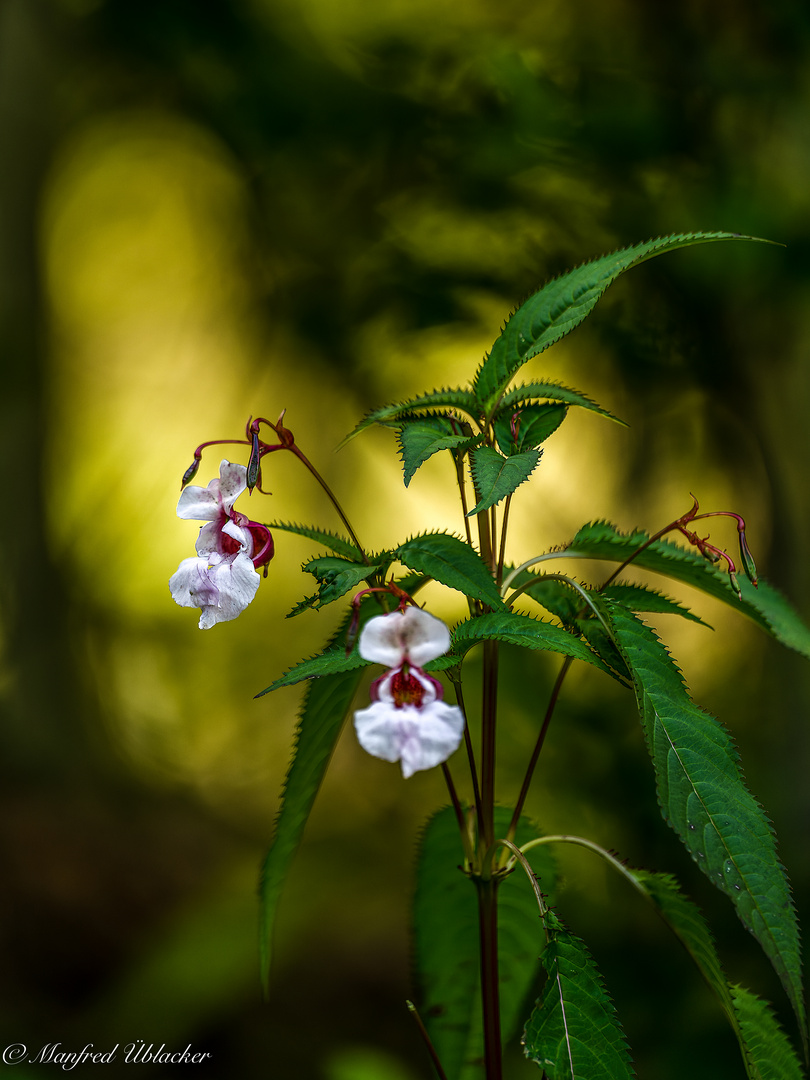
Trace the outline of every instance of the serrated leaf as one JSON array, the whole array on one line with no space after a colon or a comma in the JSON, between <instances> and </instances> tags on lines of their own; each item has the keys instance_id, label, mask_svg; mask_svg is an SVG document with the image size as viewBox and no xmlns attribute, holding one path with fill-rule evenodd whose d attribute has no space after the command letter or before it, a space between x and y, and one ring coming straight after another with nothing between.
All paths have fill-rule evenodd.
<instances>
[{"instance_id":1,"label":"serrated leaf","mask_svg":"<svg viewBox=\"0 0 810 1080\"><path fill-rule=\"evenodd\" d=\"M503 395L501 402L501 408L514 408L522 403L541 399L560 402L585 408L624 426L625 422L593 401L588 397L580 392L556 383L541 381L535 381L515 387Z\"/></svg>"},{"instance_id":2,"label":"serrated leaf","mask_svg":"<svg viewBox=\"0 0 810 1080\"><path fill-rule=\"evenodd\" d=\"M496 504L511 493L532 474L540 459L541 451L531 450L505 457L492 447L482 446L471 451L470 457L472 471L477 490L480 494L479 502L468 512L467 517L472 516Z\"/></svg>"},{"instance_id":3,"label":"serrated leaf","mask_svg":"<svg viewBox=\"0 0 810 1080\"><path fill-rule=\"evenodd\" d=\"M795 1051L767 1004L741 986L733 986L731 990L735 1010L752 1066L757 1070L755 1075L762 1080L803 1080L804 1074Z\"/></svg>"},{"instance_id":4,"label":"serrated leaf","mask_svg":"<svg viewBox=\"0 0 810 1080\"><path fill-rule=\"evenodd\" d=\"M765 1004L743 988L729 986L716 951L713 939L700 911L680 890L677 882L672 876L624 867L623 872L646 898L652 902L662 919L682 942L716 996L732 1027L737 1038L749 1080L801 1080L801 1073L795 1053Z\"/></svg>"},{"instance_id":5,"label":"serrated leaf","mask_svg":"<svg viewBox=\"0 0 810 1080\"><path fill-rule=\"evenodd\" d=\"M535 650L551 651L585 661L607 674L611 674L610 670L596 654L578 637L557 625L525 615L513 612L495 612L469 619L457 625L452 632L453 653L461 657L474 645L485 640L494 640Z\"/></svg>"},{"instance_id":6,"label":"serrated leaf","mask_svg":"<svg viewBox=\"0 0 810 1080\"><path fill-rule=\"evenodd\" d=\"M572 626L582 610L583 604L582 598L573 586L567 582L544 575L537 575L525 569L512 580L511 587L522 591L559 619L565 625ZM505 573L511 572L512 567L506 567Z\"/></svg>"},{"instance_id":7,"label":"serrated leaf","mask_svg":"<svg viewBox=\"0 0 810 1080\"><path fill-rule=\"evenodd\" d=\"M461 539L451 534L438 532L422 534L409 539L393 553L406 567L428 575L437 581L495 608L503 608L503 602L491 573L477 552Z\"/></svg>"},{"instance_id":8,"label":"serrated leaf","mask_svg":"<svg viewBox=\"0 0 810 1080\"><path fill-rule=\"evenodd\" d=\"M727 731L715 719L697 707L688 696L680 674L659 639L636 616L617 604L608 604L608 612L617 645L633 677L638 706L655 772L659 803L663 815L709 880L730 898L740 918L761 945L781 979L802 1031L806 1031L798 927L787 877L777 857L774 832L761 807L747 789L739 769L737 751Z\"/></svg>"},{"instance_id":9,"label":"serrated leaf","mask_svg":"<svg viewBox=\"0 0 810 1080\"><path fill-rule=\"evenodd\" d=\"M538 1001L526 1025L523 1042L526 1056L540 1066L548 1080L629 1080L635 1075L625 1037L596 965L583 941L565 929L550 910L546 915L549 940L540 960L548 975L542 996Z\"/></svg>"},{"instance_id":10,"label":"serrated leaf","mask_svg":"<svg viewBox=\"0 0 810 1080\"><path fill-rule=\"evenodd\" d=\"M363 554L358 547L346 538L317 528L294 523L276 521L269 524L267 529L285 531L309 538L326 547L338 555L343 556L353 561L362 561Z\"/></svg>"},{"instance_id":11,"label":"serrated leaf","mask_svg":"<svg viewBox=\"0 0 810 1080\"><path fill-rule=\"evenodd\" d=\"M458 869L463 857L457 822L452 808L446 808L430 819L420 842L414 903L414 937L416 972L421 991L420 1011L449 1080L484 1080L478 941L478 917L475 885ZM504 1043L517 1033L527 997L539 969L538 952L542 933L535 896L522 874L516 871L499 885L498 897L500 995L502 1036ZM545 844L527 855L545 893L553 891L557 870ZM496 835L506 835L511 815L507 808L495 807ZM537 829L521 817L515 842L521 844L537 835Z\"/></svg>"},{"instance_id":12,"label":"serrated leaf","mask_svg":"<svg viewBox=\"0 0 810 1080\"><path fill-rule=\"evenodd\" d=\"M658 540L649 545L633 559L632 565L658 572L696 588L717 599L721 600L752 619L784 645L810 658L810 631L790 604L776 589L761 578L756 588L745 578L739 579L742 601L730 586L728 575L718 570L700 554L665 540ZM575 556L622 562L649 540L649 534L639 530L629 534L622 533L611 523L599 521L583 526L570 543L559 550Z\"/></svg>"},{"instance_id":13,"label":"serrated leaf","mask_svg":"<svg viewBox=\"0 0 810 1080\"><path fill-rule=\"evenodd\" d=\"M608 287L625 271L657 255L692 245L731 239L754 240L759 238L724 232L695 232L658 238L599 257L548 282L517 309L507 322L476 375L474 389L483 412L491 412L519 368L566 335L587 317Z\"/></svg>"},{"instance_id":14,"label":"serrated leaf","mask_svg":"<svg viewBox=\"0 0 810 1080\"><path fill-rule=\"evenodd\" d=\"M577 626L580 632L590 647L602 660L609 669L626 685L630 682L630 674L622 656L604 627L598 620L591 618L577 620Z\"/></svg>"},{"instance_id":15,"label":"serrated leaf","mask_svg":"<svg viewBox=\"0 0 810 1080\"><path fill-rule=\"evenodd\" d=\"M393 403L374 410L365 416L351 433L343 439L338 448L340 449L364 430L375 424L391 425L405 416L412 416L426 410L449 407L463 412L473 419L477 418L479 412L475 395L470 390L462 388L436 390L401 403Z\"/></svg>"},{"instance_id":16,"label":"serrated leaf","mask_svg":"<svg viewBox=\"0 0 810 1080\"><path fill-rule=\"evenodd\" d=\"M409 486L410 481L418 468L433 455L443 450L463 448L474 444L478 438L459 432L457 423L455 426L447 417L432 416L421 419L410 420L399 429L399 441L403 466L405 487Z\"/></svg>"},{"instance_id":17,"label":"serrated leaf","mask_svg":"<svg viewBox=\"0 0 810 1080\"><path fill-rule=\"evenodd\" d=\"M362 667L312 680L307 686L296 734L292 760L287 774L273 842L262 865L259 888L260 914L259 937L260 974L265 993L267 994L273 929L278 904L286 877L298 847L313 804L362 675ZM345 625L333 643L338 643L345 632Z\"/></svg>"},{"instance_id":18,"label":"serrated leaf","mask_svg":"<svg viewBox=\"0 0 810 1080\"><path fill-rule=\"evenodd\" d=\"M312 574L320 584L316 606L320 608L339 599L366 579L383 565L381 562L373 565L352 562L336 556L318 556L303 565L303 570Z\"/></svg>"},{"instance_id":19,"label":"serrated leaf","mask_svg":"<svg viewBox=\"0 0 810 1080\"><path fill-rule=\"evenodd\" d=\"M360 657L355 648L347 657L344 644L339 644L333 648L329 648L319 655L303 660L296 664L269 686L254 696L258 699L275 690L306 680L345 672L368 666L369 662Z\"/></svg>"},{"instance_id":20,"label":"serrated leaf","mask_svg":"<svg viewBox=\"0 0 810 1080\"><path fill-rule=\"evenodd\" d=\"M503 454L508 455L528 449L537 449L561 424L567 413L567 406L560 404L527 404L517 408L501 409L494 418L493 425L497 443ZM516 440L512 434L513 420L517 435Z\"/></svg>"},{"instance_id":21,"label":"serrated leaf","mask_svg":"<svg viewBox=\"0 0 810 1080\"><path fill-rule=\"evenodd\" d=\"M708 627L707 623L684 606L661 593L643 585L618 583L606 587L599 593L603 598L617 601L632 611L678 615L686 619Z\"/></svg>"}]
</instances>

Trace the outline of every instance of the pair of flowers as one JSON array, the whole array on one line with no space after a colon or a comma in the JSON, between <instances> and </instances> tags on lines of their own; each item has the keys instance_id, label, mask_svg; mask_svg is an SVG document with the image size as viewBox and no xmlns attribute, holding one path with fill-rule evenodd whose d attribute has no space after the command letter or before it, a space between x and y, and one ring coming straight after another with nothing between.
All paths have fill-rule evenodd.
<instances>
[{"instance_id":1,"label":"pair of flowers","mask_svg":"<svg viewBox=\"0 0 810 1080\"><path fill-rule=\"evenodd\" d=\"M450 632L442 621L414 606L372 618L363 626L357 649L363 658L390 668L370 685L371 706L355 713L354 721L359 743L369 754L390 762L400 761L404 778L442 763L457 749L463 736L465 721L461 710L444 702L441 684L421 668L429 661L443 655L450 647ZM235 618L251 603L260 582L259 568L265 570L275 551L270 531L234 509L234 501L247 489L247 468L222 460L219 478L212 480L206 488L190 485L183 490L177 508L179 518L206 521L196 541L197 556L183 560L169 582L172 595L178 605L201 609L199 625L202 630Z\"/></svg>"}]
</instances>

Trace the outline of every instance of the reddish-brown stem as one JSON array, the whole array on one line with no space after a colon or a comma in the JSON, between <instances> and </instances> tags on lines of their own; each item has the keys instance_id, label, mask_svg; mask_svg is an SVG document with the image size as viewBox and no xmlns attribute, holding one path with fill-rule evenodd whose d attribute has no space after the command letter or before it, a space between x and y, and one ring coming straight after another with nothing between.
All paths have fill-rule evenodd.
<instances>
[{"instance_id":1,"label":"reddish-brown stem","mask_svg":"<svg viewBox=\"0 0 810 1080\"><path fill-rule=\"evenodd\" d=\"M477 767L468 723L466 722L467 714L460 680L454 678L452 681L456 696L457 703L465 717L464 737L469 766L478 826L479 835L483 835L483 819Z\"/></svg>"},{"instance_id":2,"label":"reddish-brown stem","mask_svg":"<svg viewBox=\"0 0 810 1080\"><path fill-rule=\"evenodd\" d=\"M454 810L462 837L466 836L466 824L463 810L459 801L454 783L449 768L446 763L442 763L441 767L448 791L449 796Z\"/></svg>"},{"instance_id":3,"label":"reddish-brown stem","mask_svg":"<svg viewBox=\"0 0 810 1080\"><path fill-rule=\"evenodd\" d=\"M478 892L480 961L483 1015L485 1065L486 1080L502 1080L502 1054L500 1024L500 1009L498 973L497 878L489 877L476 880Z\"/></svg>"},{"instance_id":4,"label":"reddish-brown stem","mask_svg":"<svg viewBox=\"0 0 810 1080\"><path fill-rule=\"evenodd\" d=\"M508 840L514 840L518 822L522 812L537 762L545 740L546 736L564 680L573 662L573 658L569 656L565 658L552 690L543 723L526 772L507 834Z\"/></svg>"},{"instance_id":5,"label":"reddish-brown stem","mask_svg":"<svg viewBox=\"0 0 810 1080\"><path fill-rule=\"evenodd\" d=\"M446 1072L445 1074L440 1060L427 1031L416 1008L411 1001L407 1001L406 1004L417 1026L417 1027L430 1056L435 1069L440 1080L447 1080Z\"/></svg>"},{"instance_id":6,"label":"reddish-brown stem","mask_svg":"<svg viewBox=\"0 0 810 1080\"><path fill-rule=\"evenodd\" d=\"M310 472L319 484L329 499L347 530L351 539L359 551L364 562L368 565L369 561L359 540L342 508L326 482L314 466L295 443L288 447Z\"/></svg>"}]
</instances>

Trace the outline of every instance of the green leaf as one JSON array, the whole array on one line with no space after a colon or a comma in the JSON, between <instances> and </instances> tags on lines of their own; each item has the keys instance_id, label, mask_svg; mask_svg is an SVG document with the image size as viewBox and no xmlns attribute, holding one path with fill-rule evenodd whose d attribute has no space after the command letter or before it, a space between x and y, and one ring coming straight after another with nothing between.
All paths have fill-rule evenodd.
<instances>
[{"instance_id":1,"label":"green leaf","mask_svg":"<svg viewBox=\"0 0 810 1080\"><path fill-rule=\"evenodd\" d=\"M320 584L316 606L320 608L339 599L348 591L355 588L383 566L382 562L372 565L350 561L334 556L318 556L303 565L303 570L312 574Z\"/></svg>"},{"instance_id":2,"label":"green leaf","mask_svg":"<svg viewBox=\"0 0 810 1080\"><path fill-rule=\"evenodd\" d=\"M451 423L450 419L440 416L431 416L420 419L410 420L399 429L399 440L403 465L405 486L407 487L416 471L429 457L443 450L466 447L475 443L480 437L472 437L468 434L459 432L458 425Z\"/></svg>"},{"instance_id":3,"label":"green leaf","mask_svg":"<svg viewBox=\"0 0 810 1080\"><path fill-rule=\"evenodd\" d=\"M757 238L724 232L696 232L655 239L599 257L547 283L518 308L508 321L476 375L474 389L483 412L490 413L521 366L566 335L587 317L608 287L626 270L657 255L683 247L716 241L736 239L753 240Z\"/></svg>"},{"instance_id":4,"label":"green leaf","mask_svg":"<svg viewBox=\"0 0 810 1080\"><path fill-rule=\"evenodd\" d=\"M544 575L537 575L528 570L524 570L511 581L512 590L521 588L523 593L529 596L559 619L564 625L573 626L578 616L581 615L584 602L575 588L568 582ZM510 573L513 567L506 567L505 574Z\"/></svg>"},{"instance_id":5,"label":"green leaf","mask_svg":"<svg viewBox=\"0 0 810 1080\"><path fill-rule=\"evenodd\" d=\"M280 530L304 536L317 542L337 554L345 557L353 561L361 561L363 556L359 548L347 539L341 536L316 528L294 523L280 522L276 521L269 524L267 528L271 530Z\"/></svg>"},{"instance_id":6,"label":"green leaf","mask_svg":"<svg viewBox=\"0 0 810 1080\"><path fill-rule=\"evenodd\" d=\"M475 884L458 869L464 858L454 810L446 808L431 818L419 845L416 890L414 900L414 942L417 978L421 989L420 1012L449 1080L484 1080L478 942L478 916ZM524 876L518 870L499 885L498 900L500 996L502 1036L505 1043L518 1032L523 1009L539 969L538 957L541 932L536 899ZM546 845L533 849L527 856L546 894L554 889L556 869ZM506 835L511 815L507 808L495 808L496 834ZM537 829L523 818L517 828L518 845L537 835Z\"/></svg>"},{"instance_id":7,"label":"green leaf","mask_svg":"<svg viewBox=\"0 0 810 1080\"><path fill-rule=\"evenodd\" d=\"M517 487L529 477L540 460L541 451L531 450L505 457L492 447L482 446L471 451L471 467L477 490L480 494L480 501L467 513L468 517L487 509L515 491Z\"/></svg>"},{"instance_id":8,"label":"green leaf","mask_svg":"<svg viewBox=\"0 0 810 1080\"><path fill-rule=\"evenodd\" d=\"M593 618L577 619L577 627L591 648L625 686L631 681L630 673L620 653L616 647L610 635L599 621Z\"/></svg>"},{"instance_id":9,"label":"green leaf","mask_svg":"<svg viewBox=\"0 0 810 1080\"><path fill-rule=\"evenodd\" d=\"M801 1072L793 1048L763 1002L741 987L730 988L717 955L711 934L698 908L680 892L677 881L671 876L623 867L623 873L654 906L663 920L681 941L693 959L724 1010L738 1040L749 1080L800 1080Z\"/></svg>"},{"instance_id":10,"label":"green leaf","mask_svg":"<svg viewBox=\"0 0 810 1080\"><path fill-rule=\"evenodd\" d=\"M449 407L465 413L473 419L477 418L479 412L476 397L470 390L461 388L436 390L401 403L390 404L370 412L340 444L339 449L367 428L376 424L390 426L401 419L429 409Z\"/></svg>"},{"instance_id":11,"label":"green leaf","mask_svg":"<svg viewBox=\"0 0 810 1080\"><path fill-rule=\"evenodd\" d=\"M501 401L501 408L514 410L518 406L526 402L539 399L561 402L570 405L579 406L599 414L624 426L625 422L597 404L580 392L555 383L542 381L522 384L505 393Z\"/></svg>"},{"instance_id":12,"label":"green leaf","mask_svg":"<svg viewBox=\"0 0 810 1080\"><path fill-rule=\"evenodd\" d=\"M739 768L737 752L725 728L691 702L679 672L659 640L636 616L617 604L607 604L616 642L632 674L640 714L655 771L659 803L663 815L709 880L730 898L743 924L754 934L779 975L803 1032L806 1028L798 928L787 877L777 857L774 833L768 819L745 785Z\"/></svg>"},{"instance_id":13,"label":"green leaf","mask_svg":"<svg viewBox=\"0 0 810 1080\"><path fill-rule=\"evenodd\" d=\"M518 408L500 409L493 422L496 439L503 454L508 455L528 449L537 449L560 426L567 413L567 406L559 404L527 404ZM513 439L512 430L513 420L516 416L517 439Z\"/></svg>"},{"instance_id":14,"label":"green leaf","mask_svg":"<svg viewBox=\"0 0 810 1080\"><path fill-rule=\"evenodd\" d=\"M756 588L744 577L739 582L743 597L741 602L729 583L728 575L718 570L700 554L665 540L658 540L649 545L633 559L632 565L658 572L694 587L728 604L749 617L784 645L810 658L810 631L789 603L776 589L761 578ZM623 562L649 540L649 534L639 530L625 535L609 522L599 521L583 526L571 542L559 551L574 556Z\"/></svg>"},{"instance_id":15,"label":"green leaf","mask_svg":"<svg viewBox=\"0 0 810 1080\"><path fill-rule=\"evenodd\" d=\"M551 651L585 661L607 674L611 673L606 665L580 638L575 636L567 630L548 622L536 619L530 616L512 612L495 612L472 618L457 625L452 632L454 654L462 655L478 642L491 639L535 650Z\"/></svg>"},{"instance_id":16,"label":"green leaf","mask_svg":"<svg viewBox=\"0 0 810 1080\"><path fill-rule=\"evenodd\" d=\"M549 940L540 960L548 975L543 992L526 1025L523 1042L526 1056L540 1066L548 1080L630 1080L634 1073L625 1037L596 965L582 940L566 930L550 910L546 916Z\"/></svg>"},{"instance_id":17,"label":"green leaf","mask_svg":"<svg viewBox=\"0 0 810 1080\"><path fill-rule=\"evenodd\" d=\"M632 584L613 584L600 591L600 595L604 598L617 601L632 611L669 614L674 614L707 627L709 625L684 606L661 593L642 585Z\"/></svg>"},{"instance_id":18,"label":"green leaf","mask_svg":"<svg viewBox=\"0 0 810 1080\"><path fill-rule=\"evenodd\" d=\"M403 565L427 575L450 588L457 590L494 608L503 608L503 602L491 573L477 552L461 539L451 534L438 532L422 534L408 540L393 552Z\"/></svg>"},{"instance_id":19,"label":"green leaf","mask_svg":"<svg viewBox=\"0 0 810 1080\"><path fill-rule=\"evenodd\" d=\"M255 695L256 698L262 697L274 690L293 685L301 681L350 671L367 666L369 662L360 657L355 648L347 657L344 644L339 644L319 655L300 661L264 690Z\"/></svg>"},{"instance_id":20,"label":"green leaf","mask_svg":"<svg viewBox=\"0 0 810 1080\"><path fill-rule=\"evenodd\" d=\"M260 908L259 951L261 980L266 995L268 987L273 925L284 882L298 847L313 804L362 675L362 668L356 669L313 680L308 684L296 734L292 761L288 771L273 842L262 865L259 889Z\"/></svg>"},{"instance_id":21,"label":"green leaf","mask_svg":"<svg viewBox=\"0 0 810 1080\"><path fill-rule=\"evenodd\" d=\"M748 1075L766 1080L803 1080L804 1075L797 1056L793 1048L769 1007L744 987L736 986L731 989L736 1015L743 1035L753 1071Z\"/></svg>"}]
</instances>

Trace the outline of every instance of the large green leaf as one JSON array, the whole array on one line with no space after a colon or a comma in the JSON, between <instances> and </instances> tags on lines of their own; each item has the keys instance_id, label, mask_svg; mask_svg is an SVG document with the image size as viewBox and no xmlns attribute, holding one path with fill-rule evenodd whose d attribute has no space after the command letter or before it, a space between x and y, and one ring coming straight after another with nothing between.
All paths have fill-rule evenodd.
<instances>
[{"instance_id":1,"label":"large green leaf","mask_svg":"<svg viewBox=\"0 0 810 1080\"><path fill-rule=\"evenodd\" d=\"M321 544L337 554L353 561L362 561L362 553L356 545L343 537L317 528L295 523L281 522L277 521L271 523L266 527L272 530L280 530L304 536Z\"/></svg>"},{"instance_id":2,"label":"large green leaf","mask_svg":"<svg viewBox=\"0 0 810 1080\"><path fill-rule=\"evenodd\" d=\"M473 450L470 455L472 471L477 490L481 496L478 502L468 513L469 517L491 507L515 491L517 487L529 477L538 464L541 454L540 450L532 449L505 457L492 447L482 446Z\"/></svg>"},{"instance_id":3,"label":"large green leaf","mask_svg":"<svg viewBox=\"0 0 810 1080\"><path fill-rule=\"evenodd\" d=\"M384 564L381 560L373 565L351 561L335 556L317 556L304 564L303 570L312 574L319 583L316 606L323 607L341 598L345 593L354 588L367 579ZM385 553L377 559L386 559Z\"/></svg>"},{"instance_id":4,"label":"large green leaf","mask_svg":"<svg viewBox=\"0 0 810 1080\"><path fill-rule=\"evenodd\" d=\"M758 238L723 232L696 232L655 239L599 257L550 281L523 303L511 316L476 375L475 392L483 412L490 413L520 367L566 335L587 317L608 287L626 270L657 255L684 247L715 241L737 239L754 240Z\"/></svg>"},{"instance_id":5,"label":"large green leaf","mask_svg":"<svg viewBox=\"0 0 810 1080\"><path fill-rule=\"evenodd\" d=\"M598 656L578 637L557 625L522 614L511 612L495 612L471 618L457 625L452 632L453 652L460 656L477 643L490 639L535 650L556 652L591 664L608 675L612 673Z\"/></svg>"},{"instance_id":6,"label":"large green leaf","mask_svg":"<svg viewBox=\"0 0 810 1080\"><path fill-rule=\"evenodd\" d=\"M311 658L300 661L254 697L259 698L275 690L309 679L347 672L366 666L370 663L360 657L355 648L347 657L344 645L339 644Z\"/></svg>"},{"instance_id":7,"label":"large green leaf","mask_svg":"<svg viewBox=\"0 0 810 1080\"><path fill-rule=\"evenodd\" d=\"M613 584L600 591L600 595L605 598L615 600L632 611L669 614L676 614L688 620L707 626L701 618L682 605L661 593L645 586L632 584Z\"/></svg>"},{"instance_id":8,"label":"large green leaf","mask_svg":"<svg viewBox=\"0 0 810 1080\"><path fill-rule=\"evenodd\" d=\"M577 391L558 384L544 381L537 381L515 387L505 393L501 401L501 409L513 409L528 401L539 400L549 400L582 407L588 410L593 411L624 426L625 422L597 404L585 395Z\"/></svg>"},{"instance_id":9,"label":"large green leaf","mask_svg":"<svg viewBox=\"0 0 810 1080\"><path fill-rule=\"evenodd\" d=\"M745 1043L752 1071L749 1075L766 1080L803 1080L804 1074L795 1051L767 1004L743 987L736 986L731 989L736 1015Z\"/></svg>"},{"instance_id":10,"label":"large green leaf","mask_svg":"<svg viewBox=\"0 0 810 1080\"><path fill-rule=\"evenodd\" d=\"M286 877L298 847L313 804L362 675L362 667L311 679L307 686L296 732L293 756L286 778L273 841L261 868L259 891L259 951L261 980L266 993L268 983L273 929L278 904ZM345 640L345 623L330 643L331 651L338 649ZM361 611L361 621L379 607L369 604L366 613Z\"/></svg>"},{"instance_id":11,"label":"large green leaf","mask_svg":"<svg viewBox=\"0 0 810 1080\"><path fill-rule=\"evenodd\" d=\"M422 992L420 1010L448 1080L484 1080L478 943L479 939L476 887L459 869L463 854L456 817L451 808L446 808L431 818L420 843L414 904L414 938L417 975ZM534 892L519 869L500 884L498 892L500 999L502 1036L505 1043L517 1033L526 1003L539 969L538 955L542 932ZM533 849L528 857L545 894L553 891L556 871L547 847ZM511 815L507 808L495 808L496 833L506 835ZM535 827L522 818L517 829L517 843L524 843L538 833Z\"/></svg>"},{"instance_id":12,"label":"large green leaf","mask_svg":"<svg viewBox=\"0 0 810 1080\"><path fill-rule=\"evenodd\" d=\"M503 603L493 577L486 565L477 552L464 541L451 534L438 532L422 534L412 538L401 545L394 554L407 567L428 575L443 584L481 601L494 608L503 608Z\"/></svg>"},{"instance_id":13,"label":"large green leaf","mask_svg":"<svg viewBox=\"0 0 810 1080\"><path fill-rule=\"evenodd\" d=\"M756 1048L751 1046L741 1025L734 999L717 954L711 934L698 908L682 894L675 879L669 875L651 873L624 866L623 873L654 906L663 920L678 937L693 959L707 983L716 996L731 1025L738 1040L749 1080L765 1080L757 1061ZM785 1072L783 1080L788 1080L791 1074Z\"/></svg>"},{"instance_id":14,"label":"large green leaf","mask_svg":"<svg viewBox=\"0 0 810 1080\"><path fill-rule=\"evenodd\" d=\"M411 420L401 426L399 433L399 439L404 475L404 481L406 488L419 467L434 454L447 449L458 449L474 444L481 436L475 437L459 432L458 424L453 424L448 417L432 416Z\"/></svg>"},{"instance_id":15,"label":"large green leaf","mask_svg":"<svg viewBox=\"0 0 810 1080\"><path fill-rule=\"evenodd\" d=\"M716 569L713 564L698 553L666 540L658 540L646 547L634 557L632 565L660 573L699 589L707 594L728 604L758 623L784 645L810 658L810 631L790 604L776 589L761 578L757 588L742 576L738 582L743 595L741 602L729 582L728 575ZM583 526L572 541L558 552L574 556L623 562L649 540L649 535L641 530L625 535L609 522L599 521Z\"/></svg>"},{"instance_id":16,"label":"large green leaf","mask_svg":"<svg viewBox=\"0 0 810 1080\"><path fill-rule=\"evenodd\" d=\"M545 916L549 938L540 960L548 975L543 992L526 1024L523 1041L526 1056L540 1066L548 1080L627 1080L634 1076L627 1044L612 1003L605 990L601 976L585 944L567 930L549 910Z\"/></svg>"},{"instance_id":17,"label":"large green leaf","mask_svg":"<svg viewBox=\"0 0 810 1080\"><path fill-rule=\"evenodd\" d=\"M345 437L340 446L343 446L365 429L376 424L390 426L405 417L412 417L431 409L450 408L466 413L471 419L476 419L478 412L476 397L468 388L444 389L435 390L402 403L393 403L374 410L365 416L351 433Z\"/></svg>"},{"instance_id":18,"label":"large green leaf","mask_svg":"<svg viewBox=\"0 0 810 1080\"><path fill-rule=\"evenodd\" d=\"M494 432L498 446L504 455L508 456L529 449L537 449L561 424L567 413L567 406L558 403L550 404L536 404L530 403L517 408L500 409L493 421Z\"/></svg>"},{"instance_id":19,"label":"large green leaf","mask_svg":"<svg viewBox=\"0 0 810 1080\"><path fill-rule=\"evenodd\" d=\"M778 859L773 831L766 815L746 787L739 768L737 752L725 728L691 701L678 671L659 639L634 615L618 604L607 604L616 642L633 678L639 710L654 767L661 812L710 881L729 896L741 920L761 944L783 983L802 1031L806 1032L798 927L786 874Z\"/></svg>"}]
</instances>

